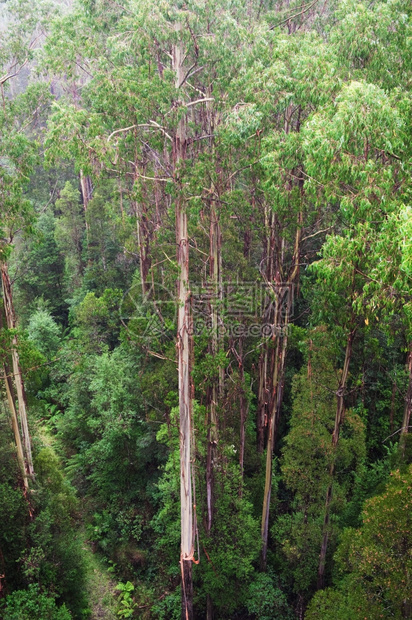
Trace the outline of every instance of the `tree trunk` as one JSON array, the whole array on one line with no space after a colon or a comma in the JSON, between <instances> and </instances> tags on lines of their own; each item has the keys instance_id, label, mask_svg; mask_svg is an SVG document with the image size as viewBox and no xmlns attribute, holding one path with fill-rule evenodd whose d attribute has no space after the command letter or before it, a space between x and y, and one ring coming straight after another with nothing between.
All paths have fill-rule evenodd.
<instances>
[{"instance_id":1,"label":"tree trunk","mask_svg":"<svg viewBox=\"0 0 412 620\"><path fill-rule=\"evenodd\" d=\"M26 398L17 348L17 338L14 334L11 345L11 351L13 371L18 403L18 407L21 426L22 440L25 456L25 467L27 475L32 478L34 477L34 471L32 457L31 442L28 425L27 416ZM16 329L16 321L13 303L10 278L8 272L7 264L3 262L0 266L2 282L4 306L8 330L12 330Z\"/></svg>"},{"instance_id":2,"label":"tree trunk","mask_svg":"<svg viewBox=\"0 0 412 620\"><path fill-rule=\"evenodd\" d=\"M263 454L265 439L265 429L267 417L267 413L269 402L268 377L268 343L264 342L259 359L259 379L258 396L257 419L257 450L259 454Z\"/></svg>"},{"instance_id":3,"label":"tree trunk","mask_svg":"<svg viewBox=\"0 0 412 620\"><path fill-rule=\"evenodd\" d=\"M192 566L192 561L182 561L182 620L190 620L194 618L193 613L193 589Z\"/></svg>"},{"instance_id":4,"label":"tree trunk","mask_svg":"<svg viewBox=\"0 0 412 620\"><path fill-rule=\"evenodd\" d=\"M4 556L2 551L0 548L0 600L4 597L6 588L6 582L5 565Z\"/></svg>"},{"instance_id":5,"label":"tree trunk","mask_svg":"<svg viewBox=\"0 0 412 620\"><path fill-rule=\"evenodd\" d=\"M394 421L395 405L396 401L397 385L396 380L395 378L393 382L392 393L391 401L390 416L390 433L392 434L394 431Z\"/></svg>"},{"instance_id":6,"label":"tree trunk","mask_svg":"<svg viewBox=\"0 0 412 620\"><path fill-rule=\"evenodd\" d=\"M192 437L192 396L190 358L192 343L189 278L189 249L186 206L180 185L179 174L179 165L186 157L187 140L186 129L186 115L181 116L173 142L174 179L176 186L175 216L176 221L177 262L179 271L177 287L178 313L177 333L178 377L180 431L180 486L181 508L181 550L182 584L182 619L193 620L193 598L192 565L194 550L194 534L195 530L193 517L192 490L191 445ZM182 41L173 46L172 55L172 62L175 75L175 86L179 91L184 79L184 49ZM181 30L179 23L175 30Z\"/></svg>"},{"instance_id":7,"label":"tree trunk","mask_svg":"<svg viewBox=\"0 0 412 620\"><path fill-rule=\"evenodd\" d=\"M267 339L263 344L261 353L259 359L259 381L258 396L257 419L257 449L259 454L263 454L265 441L265 430L267 426L269 414L269 403L272 386L273 368L270 367L269 346ZM263 256L262 263L266 263L263 271L266 284L268 287L273 283L274 267L275 237L274 230L274 215L271 207L266 207L265 212L265 225L266 235L263 246ZM266 297L264 303L263 324L273 324L274 320L272 309L273 304L270 297Z\"/></svg>"},{"instance_id":8,"label":"tree trunk","mask_svg":"<svg viewBox=\"0 0 412 620\"><path fill-rule=\"evenodd\" d=\"M3 373L6 393L9 410L10 411L11 423L12 428L15 439L18 463L23 477L24 486L26 490L29 488L25 465L23 449L22 445L15 402L13 395L13 384L7 364L3 364ZM3 312L0 308L0 329L3 329Z\"/></svg>"},{"instance_id":9,"label":"tree trunk","mask_svg":"<svg viewBox=\"0 0 412 620\"><path fill-rule=\"evenodd\" d=\"M141 282L143 298L145 296L150 287L149 278L149 274L151 265L150 248L150 235L147 224L147 211L144 206L134 202L136 219L139 254L139 262Z\"/></svg>"},{"instance_id":10,"label":"tree trunk","mask_svg":"<svg viewBox=\"0 0 412 620\"><path fill-rule=\"evenodd\" d=\"M243 344L242 338L240 338L239 347L239 353L238 357L239 371L240 397L240 438L239 461L241 479L240 492L240 496L242 496L243 490L244 463L245 443L245 434L247 416L248 410L248 406L245 391L244 365Z\"/></svg>"},{"instance_id":11,"label":"tree trunk","mask_svg":"<svg viewBox=\"0 0 412 620\"><path fill-rule=\"evenodd\" d=\"M86 231L87 242L87 246L89 246L89 227L88 218L87 214L88 204L92 197L93 191L93 186L90 178L88 175L84 175L82 169L80 172L80 183L82 198L84 212Z\"/></svg>"},{"instance_id":12,"label":"tree trunk","mask_svg":"<svg viewBox=\"0 0 412 620\"><path fill-rule=\"evenodd\" d=\"M212 184L210 193L212 197L210 201L209 252L209 274L210 296L209 311L211 323L211 337L208 350L212 356L216 356L222 346L222 339L219 333L219 304L222 294L222 258L221 251L222 237L218 212L216 208L214 196L216 189ZM218 404L221 400L223 394L224 376L224 369L219 366L217 376L212 377L212 383L208 390L208 415L207 442L206 473L206 502L207 512L206 530L209 535L213 525L214 510L215 480L214 472L216 464L218 437ZM209 139L210 157L215 157L213 142L213 138L215 122L215 114L211 99L206 104L206 114L204 119ZM213 603L211 595L207 592L206 603L206 620L213 620ZM212 82L206 89L206 97L212 99L213 84Z\"/></svg>"},{"instance_id":13,"label":"tree trunk","mask_svg":"<svg viewBox=\"0 0 412 620\"><path fill-rule=\"evenodd\" d=\"M270 507L272 480L272 466L273 452L276 435L279 414L283 396L284 378L284 369L285 357L287 346L287 331L288 317L286 317L284 333L276 335L275 358L274 362L273 383L272 393L270 402L269 423L269 429L267 445L265 483L262 514L261 533L262 539L261 564L261 570L265 572L267 563L267 555ZM279 323L277 321L274 326L279 327Z\"/></svg>"},{"instance_id":14,"label":"tree trunk","mask_svg":"<svg viewBox=\"0 0 412 620\"><path fill-rule=\"evenodd\" d=\"M401 435L400 440L400 445L403 456L405 451L407 436L409 431L411 418L412 404L412 343L410 343L407 363L408 369L408 378L409 376L407 392L405 399L405 405L404 412Z\"/></svg>"},{"instance_id":15,"label":"tree trunk","mask_svg":"<svg viewBox=\"0 0 412 620\"><path fill-rule=\"evenodd\" d=\"M273 453L281 406L283 398L285 363L288 339L288 328L292 306L293 286L299 275L299 263L302 223L302 215L300 211L297 220L297 225L292 263L288 276L287 282L282 282L283 249L284 245L283 238L276 246L277 254L274 275L275 284L273 288L275 295L275 310L273 326L274 332L273 336L275 343L273 369L272 391L270 401L270 406L268 419L269 429L267 445L265 483L262 514L261 531L262 540L261 563L261 570L266 571L271 492L272 482L272 467Z\"/></svg>"},{"instance_id":16,"label":"tree trunk","mask_svg":"<svg viewBox=\"0 0 412 620\"><path fill-rule=\"evenodd\" d=\"M213 606L212 599L210 595L211 594L207 594L206 603L206 616L207 620L213 620Z\"/></svg>"},{"instance_id":17,"label":"tree trunk","mask_svg":"<svg viewBox=\"0 0 412 620\"><path fill-rule=\"evenodd\" d=\"M330 505L332 498L333 484L333 480L335 469L335 454L339 439L340 429L343 421L344 407L344 396L346 388L352 351L354 337L356 332L356 328L350 332L348 337L345 355L344 365L338 389L336 393L337 399L337 405L334 428L332 435L333 455L333 459L330 468L330 480L326 494L325 507L325 513L323 527L323 534L319 560L317 589L322 589L325 584L325 574L326 558L329 535Z\"/></svg>"},{"instance_id":18,"label":"tree trunk","mask_svg":"<svg viewBox=\"0 0 412 620\"><path fill-rule=\"evenodd\" d=\"M212 202L210 210L210 225L209 240L210 244L209 267L209 274L211 287L210 304L211 330L211 340L209 348L210 353L213 357L219 352L219 339L218 334L219 324L219 315L217 306L220 293L220 259L221 237L220 225L216 211ZM213 519L214 473L213 473L215 457L215 453L218 437L217 403L221 392L220 378L215 376L209 389L209 399L208 441L206 470L207 532L211 531Z\"/></svg>"},{"instance_id":19,"label":"tree trunk","mask_svg":"<svg viewBox=\"0 0 412 620\"><path fill-rule=\"evenodd\" d=\"M206 470L206 492L207 514L206 530L209 534L211 532L213 522L214 502L214 474L215 452L217 441L217 422L216 405L217 396L216 383L209 389L208 399L209 401L209 415L207 435L207 439L208 443L207 447Z\"/></svg>"},{"instance_id":20,"label":"tree trunk","mask_svg":"<svg viewBox=\"0 0 412 620\"><path fill-rule=\"evenodd\" d=\"M24 458L23 448L22 446L15 403L13 398L11 380L7 374L6 367L3 365L3 372L5 384L7 399L10 412L12 429L15 439L18 463L23 477L23 481L25 489L28 490L29 487Z\"/></svg>"}]
</instances>

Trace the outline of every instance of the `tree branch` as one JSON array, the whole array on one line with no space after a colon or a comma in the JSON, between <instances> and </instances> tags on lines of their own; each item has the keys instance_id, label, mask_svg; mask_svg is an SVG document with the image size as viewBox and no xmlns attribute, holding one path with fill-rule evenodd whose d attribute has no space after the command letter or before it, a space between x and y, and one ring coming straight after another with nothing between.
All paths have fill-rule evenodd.
<instances>
[{"instance_id":1,"label":"tree branch","mask_svg":"<svg viewBox=\"0 0 412 620\"><path fill-rule=\"evenodd\" d=\"M330 226L330 227L318 231L312 234L305 237L301 240L303 242L307 240L325 232L327 232L333 228L333 226Z\"/></svg>"},{"instance_id":2,"label":"tree branch","mask_svg":"<svg viewBox=\"0 0 412 620\"><path fill-rule=\"evenodd\" d=\"M157 181L167 182L173 179L171 178L173 177L150 177L143 175L136 170L135 173L139 178L142 178L146 180ZM129 163L135 168L137 168L136 164L133 162L129 160L128 163Z\"/></svg>"},{"instance_id":3,"label":"tree branch","mask_svg":"<svg viewBox=\"0 0 412 620\"><path fill-rule=\"evenodd\" d=\"M214 98L202 98L204 99L199 99L185 104L186 107L189 107L197 104L202 102L213 101L214 101Z\"/></svg>"},{"instance_id":4,"label":"tree branch","mask_svg":"<svg viewBox=\"0 0 412 620\"><path fill-rule=\"evenodd\" d=\"M319 0L314 0L314 2L313 2L303 10L291 16L290 16L277 24L274 25L269 28L269 30L272 30L284 24L298 16L299 16L305 13L316 4Z\"/></svg>"},{"instance_id":5,"label":"tree branch","mask_svg":"<svg viewBox=\"0 0 412 620\"><path fill-rule=\"evenodd\" d=\"M113 131L109 136L107 140L109 142L114 135L125 132L129 131L135 128L146 128L157 129L161 131L171 142L172 140L171 136L166 132L164 128L154 121L150 120L149 123L137 124L124 128Z\"/></svg>"}]
</instances>

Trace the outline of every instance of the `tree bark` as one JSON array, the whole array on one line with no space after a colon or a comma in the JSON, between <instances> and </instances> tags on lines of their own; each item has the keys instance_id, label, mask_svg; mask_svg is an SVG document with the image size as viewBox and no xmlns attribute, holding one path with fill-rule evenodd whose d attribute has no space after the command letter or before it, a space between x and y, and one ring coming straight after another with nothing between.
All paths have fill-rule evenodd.
<instances>
[{"instance_id":1,"label":"tree bark","mask_svg":"<svg viewBox=\"0 0 412 620\"><path fill-rule=\"evenodd\" d=\"M91 200L93 192L93 186L91 180L89 176L84 174L82 170L80 170L80 183L82 198L84 212L86 231L87 245L89 248L89 225L87 213L89 201Z\"/></svg>"},{"instance_id":2,"label":"tree bark","mask_svg":"<svg viewBox=\"0 0 412 620\"><path fill-rule=\"evenodd\" d=\"M186 205L182 193L179 176L181 163L186 158L187 140L186 115L181 116L173 141L174 181L176 185L175 215L176 219L177 262L179 271L177 287L178 312L177 335L179 410L180 430L180 486L181 508L181 551L182 585L182 620L193 620L193 597L192 564L194 553L194 537L195 529L192 500L192 465L191 461L192 423L192 389L190 359L190 352L192 348L192 339L189 276L189 249ZM184 44L180 41L172 49L172 65L175 75L175 87L178 92L184 80ZM177 34L181 29L181 25L176 25Z\"/></svg>"},{"instance_id":3,"label":"tree bark","mask_svg":"<svg viewBox=\"0 0 412 620\"><path fill-rule=\"evenodd\" d=\"M193 589L192 566L192 561L182 561L182 620L189 620L194 618L193 613Z\"/></svg>"},{"instance_id":4,"label":"tree bark","mask_svg":"<svg viewBox=\"0 0 412 620\"><path fill-rule=\"evenodd\" d=\"M259 454L263 454L265 439L265 430L269 400L268 377L268 343L264 342L259 359L259 379L258 396L257 419L257 450Z\"/></svg>"},{"instance_id":5,"label":"tree bark","mask_svg":"<svg viewBox=\"0 0 412 620\"><path fill-rule=\"evenodd\" d=\"M220 279L220 263L221 231L218 217L212 201L210 212L210 223L209 240L210 246L209 263L209 275L211 287L210 296L211 340L209 348L211 356L215 356L219 350L219 339L218 335L219 323L218 301L219 297L221 284ZM207 532L211 531L213 519L214 471L215 452L218 439L218 430L217 405L221 390L220 381L220 377L213 377L212 384L209 389L209 399L208 441L206 470Z\"/></svg>"},{"instance_id":6,"label":"tree bark","mask_svg":"<svg viewBox=\"0 0 412 620\"><path fill-rule=\"evenodd\" d=\"M15 404L15 400L13 396L13 384L7 364L3 364L3 373L7 400L10 413L12 430L14 435L16 445L17 457L20 469L22 474L24 486L27 491L29 488L25 465L24 456L19 427L17 413ZM0 308L0 329L3 329L3 312Z\"/></svg>"},{"instance_id":7,"label":"tree bark","mask_svg":"<svg viewBox=\"0 0 412 620\"><path fill-rule=\"evenodd\" d=\"M30 478L34 478L34 472L31 446L31 442L28 425L26 399L24 387L17 348L17 338L15 334L12 339L11 347L11 351L13 371L18 403L18 408L20 420L22 436L22 443L24 448L25 464L26 473ZM2 283L3 297L7 326L9 330L16 330L16 321L12 295L10 278L8 272L7 263L3 262L0 265Z\"/></svg>"},{"instance_id":8,"label":"tree bark","mask_svg":"<svg viewBox=\"0 0 412 620\"><path fill-rule=\"evenodd\" d=\"M12 393L12 387L10 378L7 374L6 367L3 365L3 372L5 384L7 399L10 412L12 429L15 439L18 463L23 477L23 483L26 490L29 488L28 480L26 470L23 449L19 429L17 413Z\"/></svg>"},{"instance_id":9,"label":"tree bark","mask_svg":"<svg viewBox=\"0 0 412 620\"><path fill-rule=\"evenodd\" d=\"M257 449L259 454L263 454L265 441L265 430L267 426L269 414L269 402L272 389L273 368L270 367L269 346L269 342L265 341L262 347L262 351L259 358L259 381L258 396L257 419ZM275 236L274 231L274 215L271 207L266 207L264 217L266 234L263 246L263 257L262 262L265 262L264 275L266 283L270 285L273 281L274 271ZM272 309L273 304L270 298L266 298L263 319L263 324L273 324L274 319Z\"/></svg>"}]
</instances>

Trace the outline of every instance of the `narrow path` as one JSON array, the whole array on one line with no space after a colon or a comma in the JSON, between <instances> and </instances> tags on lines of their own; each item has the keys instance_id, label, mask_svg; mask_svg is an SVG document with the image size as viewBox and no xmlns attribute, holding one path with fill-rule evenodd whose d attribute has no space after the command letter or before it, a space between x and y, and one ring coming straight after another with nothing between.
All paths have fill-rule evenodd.
<instances>
[{"instance_id":1,"label":"narrow path","mask_svg":"<svg viewBox=\"0 0 412 620\"><path fill-rule=\"evenodd\" d=\"M111 577L98 554L93 553L84 535L82 548L87 566L87 589L89 597L89 603L91 611L91 620L118 620L115 611L116 606L115 589L116 584Z\"/></svg>"}]
</instances>

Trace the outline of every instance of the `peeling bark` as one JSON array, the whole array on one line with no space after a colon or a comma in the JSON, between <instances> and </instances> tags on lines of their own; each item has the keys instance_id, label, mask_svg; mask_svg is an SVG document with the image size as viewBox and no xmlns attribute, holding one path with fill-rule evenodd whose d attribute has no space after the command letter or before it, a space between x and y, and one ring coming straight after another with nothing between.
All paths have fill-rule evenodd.
<instances>
[{"instance_id":1,"label":"peeling bark","mask_svg":"<svg viewBox=\"0 0 412 620\"><path fill-rule=\"evenodd\" d=\"M180 486L181 508L181 552L182 586L182 620L193 620L193 595L192 564L194 553L194 540L195 526L193 512L192 487L192 457L191 453L192 433L192 402L191 359L192 339L189 276L189 250L187 213L179 178L179 166L186 157L187 141L186 115L183 115L179 122L173 141L173 154L174 176L177 192L175 205L177 261L179 271L177 287L178 312L177 335L179 410L180 430ZM175 86L178 92L184 80L184 60L185 56L183 43L179 41L172 49L172 66L175 73ZM181 28L179 24L176 26L177 34Z\"/></svg>"}]
</instances>

